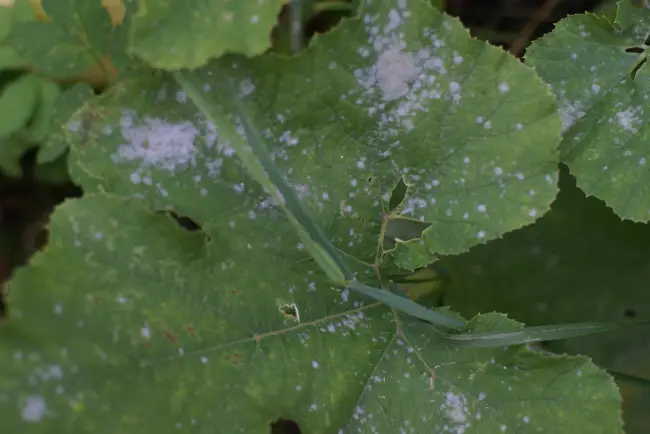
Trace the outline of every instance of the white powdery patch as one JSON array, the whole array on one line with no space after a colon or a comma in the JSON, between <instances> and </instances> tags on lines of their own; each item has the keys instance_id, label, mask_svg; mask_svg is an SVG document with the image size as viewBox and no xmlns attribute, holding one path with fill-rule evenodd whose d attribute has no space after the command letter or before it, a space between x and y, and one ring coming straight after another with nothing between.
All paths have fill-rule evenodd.
<instances>
[{"instance_id":1,"label":"white powdery patch","mask_svg":"<svg viewBox=\"0 0 650 434\"><path fill-rule=\"evenodd\" d=\"M353 89L341 98L349 99L360 105L367 105L368 115L377 117L379 122L376 132L387 137L396 137L403 128L409 130L415 127L415 118L418 114L429 111L434 100L444 100L451 101L451 111L462 99L462 85L452 77L452 69L464 61L457 51L446 47L445 34L452 28L446 21L439 30L427 29L422 35L430 41L416 51L410 50L404 39L403 26L412 17L406 2L398 2L397 8L390 10L387 16L377 15L365 15L363 19L368 36L367 45L362 46L357 52L361 58L377 57L373 65L355 69L354 75L361 89ZM389 157L394 149L385 149L380 157L384 158ZM396 143L390 146L399 152L402 144ZM389 101L397 102L389 105Z\"/></svg>"},{"instance_id":2,"label":"white powdery patch","mask_svg":"<svg viewBox=\"0 0 650 434\"><path fill-rule=\"evenodd\" d=\"M567 130L578 120L582 118L586 114L580 101L571 102L564 100L560 109L560 115L562 120L563 126L563 132Z\"/></svg>"},{"instance_id":3,"label":"white powdery patch","mask_svg":"<svg viewBox=\"0 0 650 434\"><path fill-rule=\"evenodd\" d=\"M41 421L45 414L47 410L47 406L45 401L42 396L31 396L27 398L21 410L21 416L24 421L29 422L37 422Z\"/></svg>"},{"instance_id":4,"label":"white powdery patch","mask_svg":"<svg viewBox=\"0 0 650 434\"><path fill-rule=\"evenodd\" d=\"M409 53L405 53L396 48L392 48L381 53L376 63L377 75L377 82L383 94L383 99L388 101L402 97L408 93L410 84L417 76L419 72L414 56Z\"/></svg>"},{"instance_id":5,"label":"white powdery patch","mask_svg":"<svg viewBox=\"0 0 650 434\"><path fill-rule=\"evenodd\" d=\"M639 108L632 108L630 107L623 111L616 112L616 119L619 125L626 131L634 134L638 132L637 125L642 122L641 118L637 115L640 110Z\"/></svg>"},{"instance_id":6,"label":"white powdery patch","mask_svg":"<svg viewBox=\"0 0 650 434\"><path fill-rule=\"evenodd\" d=\"M140 124L134 125L132 114L125 111L121 121L121 133L123 138L130 143L120 145L118 152L118 157L124 160L140 160L144 166L152 166L172 172L179 168L195 163L196 148L194 142L200 133L193 123L186 121L178 123L171 123L163 119L146 117Z\"/></svg>"},{"instance_id":7,"label":"white powdery patch","mask_svg":"<svg viewBox=\"0 0 650 434\"><path fill-rule=\"evenodd\" d=\"M464 434L471 425L468 421L469 415L469 410L467 404L467 398L463 395L457 395L451 392L447 392L445 396L445 401L440 408L447 418L453 423L452 425L448 424L444 426L445 432L450 432L456 434Z\"/></svg>"},{"instance_id":8,"label":"white powdery patch","mask_svg":"<svg viewBox=\"0 0 650 434\"><path fill-rule=\"evenodd\" d=\"M244 79L239 83L239 87L240 95L244 97L249 95L252 94L255 89L255 86L250 79Z\"/></svg>"}]
</instances>

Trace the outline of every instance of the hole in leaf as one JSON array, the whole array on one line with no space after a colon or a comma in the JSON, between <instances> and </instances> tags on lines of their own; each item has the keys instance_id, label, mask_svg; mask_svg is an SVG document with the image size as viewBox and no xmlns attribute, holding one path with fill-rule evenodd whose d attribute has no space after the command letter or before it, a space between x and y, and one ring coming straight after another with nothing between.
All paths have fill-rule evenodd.
<instances>
[{"instance_id":1,"label":"hole in leaf","mask_svg":"<svg viewBox=\"0 0 650 434\"><path fill-rule=\"evenodd\" d=\"M627 53L632 53L639 54L644 52L645 51L643 48L639 47L630 47L624 50Z\"/></svg>"},{"instance_id":2,"label":"hole in leaf","mask_svg":"<svg viewBox=\"0 0 650 434\"><path fill-rule=\"evenodd\" d=\"M432 223L404 218L391 218L387 223L384 235L383 245L384 249L389 250L395 247L396 240L407 241L418 238L421 238L422 232L429 227Z\"/></svg>"},{"instance_id":3,"label":"hole in leaf","mask_svg":"<svg viewBox=\"0 0 650 434\"><path fill-rule=\"evenodd\" d=\"M636 64L632 70L630 74L631 78L634 79L636 75L636 74L647 61L648 59L646 58L644 58Z\"/></svg>"},{"instance_id":4,"label":"hole in leaf","mask_svg":"<svg viewBox=\"0 0 650 434\"><path fill-rule=\"evenodd\" d=\"M172 218L173 221L177 224L183 229L189 232L202 232L205 237L206 241L211 241L211 237L208 233L204 232L202 226L194 220L189 217L180 215L173 211L166 210L164 211L158 211L158 213L162 213Z\"/></svg>"},{"instance_id":5,"label":"hole in leaf","mask_svg":"<svg viewBox=\"0 0 650 434\"><path fill-rule=\"evenodd\" d=\"M649 46L650 46L650 35L649 33L644 42L644 45Z\"/></svg>"},{"instance_id":6,"label":"hole in leaf","mask_svg":"<svg viewBox=\"0 0 650 434\"><path fill-rule=\"evenodd\" d=\"M627 318L635 318L637 315L636 311L632 308L628 308L624 310L624 316Z\"/></svg>"},{"instance_id":7,"label":"hole in leaf","mask_svg":"<svg viewBox=\"0 0 650 434\"><path fill-rule=\"evenodd\" d=\"M270 434L301 434L302 432L297 422L290 420L281 418L274 422L270 424Z\"/></svg>"},{"instance_id":8,"label":"hole in leaf","mask_svg":"<svg viewBox=\"0 0 650 434\"><path fill-rule=\"evenodd\" d=\"M408 190L408 185L404 181L402 177L397 184L393 189L390 197L388 206L390 211L394 210L400 206L404 200L407 194Z\"/></svg>"},{"instance_id":9,"label":"hole in leaf","mask_svg":"<svg viewBox=\"0 0 650 434\"><path fill-rule=\"evenodd\" d=\"M278 309L282 315L286 318L288 318L298 322L300 322L300 314L297 305L294 303L285 303L278 299Z\"/></svg>"},{"instance_id":10,"label":"hole in leaf","mask_svg":"<svg viewBox=\"0 0 650 434\"><path fill-rule=\"evenodd\" d=\"M339 24L342 19L354 16L355 12L355 8L352 1L341 1L339 2L316 2L312 13L314 14L305 27L305 34L310 40L316 33L324 34ZM347 2L349 6L346 5Z\"/></svg>"},{"instance_id":11,"label":"hole in leaf","mask_svg":"<svg viewBox=\"0 0 650 434\"><path fill-rule=\"evenodd\" d=\"M172 217L175 222L184 229L191 232L198 231L202 230L201 226L196 222L192 219L186 216L181 216L173 211L161 211L164 213Z\"/></svg>"}]
</instances>

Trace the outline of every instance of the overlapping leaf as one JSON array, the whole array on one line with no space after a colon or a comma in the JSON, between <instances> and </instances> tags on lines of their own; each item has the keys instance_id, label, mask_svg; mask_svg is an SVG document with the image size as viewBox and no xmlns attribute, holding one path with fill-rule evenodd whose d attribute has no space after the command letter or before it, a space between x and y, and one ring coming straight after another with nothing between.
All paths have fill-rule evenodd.
<instances>
[{"instance_id":1,"label":"overlapping leaf","mask_svg":"<svg viewBox=\"0 0 650 434\"><path fill-rule=\"evenodd\" d=\"M650 5L638 9L630 0L620 2L616 23L611 23L605 18L589 14L573 16L558 23L554 31L532 44L526 55L526 63L533 66L540 75L550 86L559 100L565 131L561 147L561 158L576 176L580 187L588 194L604 200L623 218L638 221L650 221L650 199L648 161L650 157L647 146L650 135L650 102L648 95L650 88L650 70L645 63L648 53L648 37L650 33Z\"/></svg>"},{"instance_id":2,"label":"overlapping leaf","mask_svg":"<svg viewBox=\"0 0 650 434\"><path fill-rule=\"evenodd\" d=\"M74 77L90 67L100 62L108 52L112 29L110 17L99 0L42 0L42 7L52 21L28 21L15 25L8 39L11 46L39 72L53 77L64 78Z\"/></svg>"},{"instance_id":3,"label":"overlapping leaf","mask_svg":"<svg viewBox=\"0 0 650 434\"><path fill-rule=\"evenodd\" d=\"M280 418L297 422L304 433L365 432L510 432L527 433L620 432L618 397L611 379L583 357L541 356L520 347L483 349L457 347L438 336L427 324L396 316L384 307L329 288L326 277L312 263L288 260L286 247L299 241L294 232L279 232L264 218L249 220L246 207L231 211L222 217L249 223L215 229L208 240L203 232L187 233L168 218L145 209L136 201L93 195L66 203L54 213L48 249L35 257L30 268L21 270L11 286L12 320L3 327L0 345L1 374L0 415L7 430L28 434L56 432L92 433L101 430L124 433L223 432L267 433L272 422ZM475 318L466 329L472 332L517 331L520 325L496 313Z\"/></svg>"},{"instance_id":4,"label":"overlapping leaf","mask_svg":"<svg viewBox=\"0 0 650 434\"><path fill-rule=\"evenodd\" d=\"M18 24L22 22L29 21L34 18L34 12L27 0L19 0L10 5L4 4L0 4L0 70L6 69L21 68L25 67L26 63L24 59L11 45L9 40L9 36L14 25Z\"/></svg>"},{"instance_id":5,"label":"overlapping leaf","mask_svg":"<svg viewBox=\"0 0 650 434\"><path fill-rule=\"evenodd\" d=\"M588 198L575 186L575 180L565 172L560 178L560 193L550 212L533 225L508 235L504 239L475 249L467 254L443 259L436 265L449 272L449 283L442 283L440 290L445 292L445 301L465 315L494 310L507 312L515 319L534 325L563 322L628 320L650 318L650 292L647 285L650 256L650 226L643 224L621 221L605 204L594 198ZM599 366L650 379L650 339L647 326L620 330L597 336L550 343L549 349L561 353L578 353L591 356ZM625 382L620 382L627 434L644 434L650 421L646 409L650 403L648 388Z\"/></svg>"},{"instance_id":6,"label":"overlapping leaf","mask_svg":"<svg viewBox=\"0 0 650 434\"><path fill-rule=\"evenodd\" d=\"M212 58L216 58L228 52L241 53L248 56L261 54L271 46L271 32L277 21L277 17L286 0L152 0L139 0L137 14L133 17L129 51L157 68L165 69L194 68L203 66Z\"/></svg>"},{"instance_id":7,"label":"overlapping leaf","mask_svg":"<svg viewBox=\"0 0 650 434\"><path fill-rule=\"evenodd\" d=\"M27 73L8 83L0 89L0 126L0 167L4 173L10 176L17 176L21 175L20 159L23 154L30 146L29 142L16 134L25 129L34 113L38 108L42 87L46 81L33 74Z\"/></svg>"}]
</instances>

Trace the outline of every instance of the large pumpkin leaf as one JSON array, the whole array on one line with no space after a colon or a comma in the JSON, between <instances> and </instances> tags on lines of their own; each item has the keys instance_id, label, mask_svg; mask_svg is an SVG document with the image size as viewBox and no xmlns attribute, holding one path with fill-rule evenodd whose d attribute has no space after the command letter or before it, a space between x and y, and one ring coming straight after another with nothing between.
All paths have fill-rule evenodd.
<instances>
[{"instance_id":1,"label":"large pumpkin leaf","mask_svg":"<svg viewBox=\"0 0 650 434\"><path fill-rule=\"evenodd\" d=\"M232 228L225 224L211 231L209 240L203 232L187 233L169 218L150 212L136 201L93 195L66 203L53 214L49 246L15 277L10 289L11 321L3 326L0 342L0 417L9 432L32 433L124 433L225 432L268 433L270 425L297 423L303 433L365 432L532 433L543 431L563 433L621 432L617 392L612 380L584 357L542 356L521 347L483 349L458 347L435 333L428 324L400 316L376 303L369 303L329 288L327 279L312 262L290 260L298 238L294 233L277 230L288 224L270 224L268 218L249 219L247 208L222 210L222 220L240 222ZM469 332L514 331L522 326L496 313L475 318L467 327Z\"/></svg>"},{"instance_id":2,"label":"large pumpkin leaf","mask_svg":"<svg viewBox=\"0 0 650 434\"><path fill-rule=\"evenodd\" d=\"M650 70L645 63L648 53L648 37L650 33L650 4L638 9L631 1L621 1L616 22L612 24L605 18L589 14L572 16L558 23L554 31L532 44L526 55L526 63L532 66L550 86L559 101L565 130L561 148L562 159L576 176L580 187L588 194L604 200L623 218L638 221L650 221L650 191L647 187L649 180L647 161L650 157L647 145L650 135L650 102L648 95L650 88Z\"/></svg>"},{"instance_id":3,"label":"large pumpkin leaf","mask_svg":"<svg viewBox=\"0 0 650 434\"><path fill-rule=\"evenodd\" d=\"M240 88L240 95L285 176L290 180L321 225L331 231L333 242L346 252L364 243L360 258L375 261L375 248L392 189L403 177L409 185L408 194L398 209L400 217L432 223L419 240L398 244L395 252L398 263L410 268L430 262L434 253L458 253L529 223L543 214L556 194L556 149L561 127L552 98L533 72L503 51L471 38L461 24L418 0L407 2L369 2L360 10L360 19L345 21L337 30L316 39L308 51L295 58L284 59L268 55L250 60L239 57L226 57L194 73L209 98L222 104L224 113L235 113L224 89L230 78ZM214 225L216 197L222 189L239 193L233 204L259 207L259 201L243 205L241 197L265 195L255 184L241 184L242 170L222 126L237 121L227 114L213 123L205 121L182 89L165 77L152 78L148 73L118 87L81 115L72 125L77 130L87 115L100 119L76 141L87 142L88 135L95 137L92 145L80 147L73 157L75 177L86 186L125 195L140 195L156 208L170 207L204 224ZM423 248L425 253L416 258L412 253Z\"/></svg>"},{"instance_id":4,"label":"large pumpkin leaf","mask_svg":"<svg viewBox=\"0 0 650 434\"><path fill-rule=\"evenodd\" d=\"M165 69L194 68L203 66L212 58L218 57L227 52L241 53L248 56L261 54L271 46L271 32L277 21L277 17L287 0L138 0L138 12L132 18L129 48L130 52L158 68Z\"/></svg>"},{"instance_id":5,"label":"large pumpkin leaf","mask_svg":"<svg viewBox=\"0 0 650 434\"><path fill-rule=\"evenodd\" d=\"M507 235L503 239L472 250L467 254L445 258L435 265L448 273L448 280L438 290L443 291L445 301L465 316L495 310L507 312L514 318L532 325L567 322L627 320L650 317L650 291L647 286L650 260L650 227L644 224L622 221L600 200L588 198L576 187L574 178L565 170L560 179L560 193L550 212L533 225ZM549 343L549 349L561 353L587 354L600 366L643 378L650 378L650 338L647 327L637 327L601 335ZM631 434L645 434L650 423L650 417L646 410L650 404L650 393L647 388L625 381L619 383L623 397L626 433Z\"/></svg>"}]
</instances>

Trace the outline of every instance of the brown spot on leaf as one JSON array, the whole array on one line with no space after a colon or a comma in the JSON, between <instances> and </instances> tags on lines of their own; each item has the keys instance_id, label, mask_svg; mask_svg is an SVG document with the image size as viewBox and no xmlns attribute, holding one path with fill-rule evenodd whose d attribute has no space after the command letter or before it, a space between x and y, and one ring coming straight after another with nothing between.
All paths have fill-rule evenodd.
<instances>
[{"instance_id":1,"label":"brown spot on leaf","mask_svg":"<svg viewBox=\"0 0 650 434\"><path fill-rule=\"evenodd\" d=\"M176 344L176 338L170 331L166 330L164 332L165 336L172 345Z\"/></svg>"}]
</instances>

